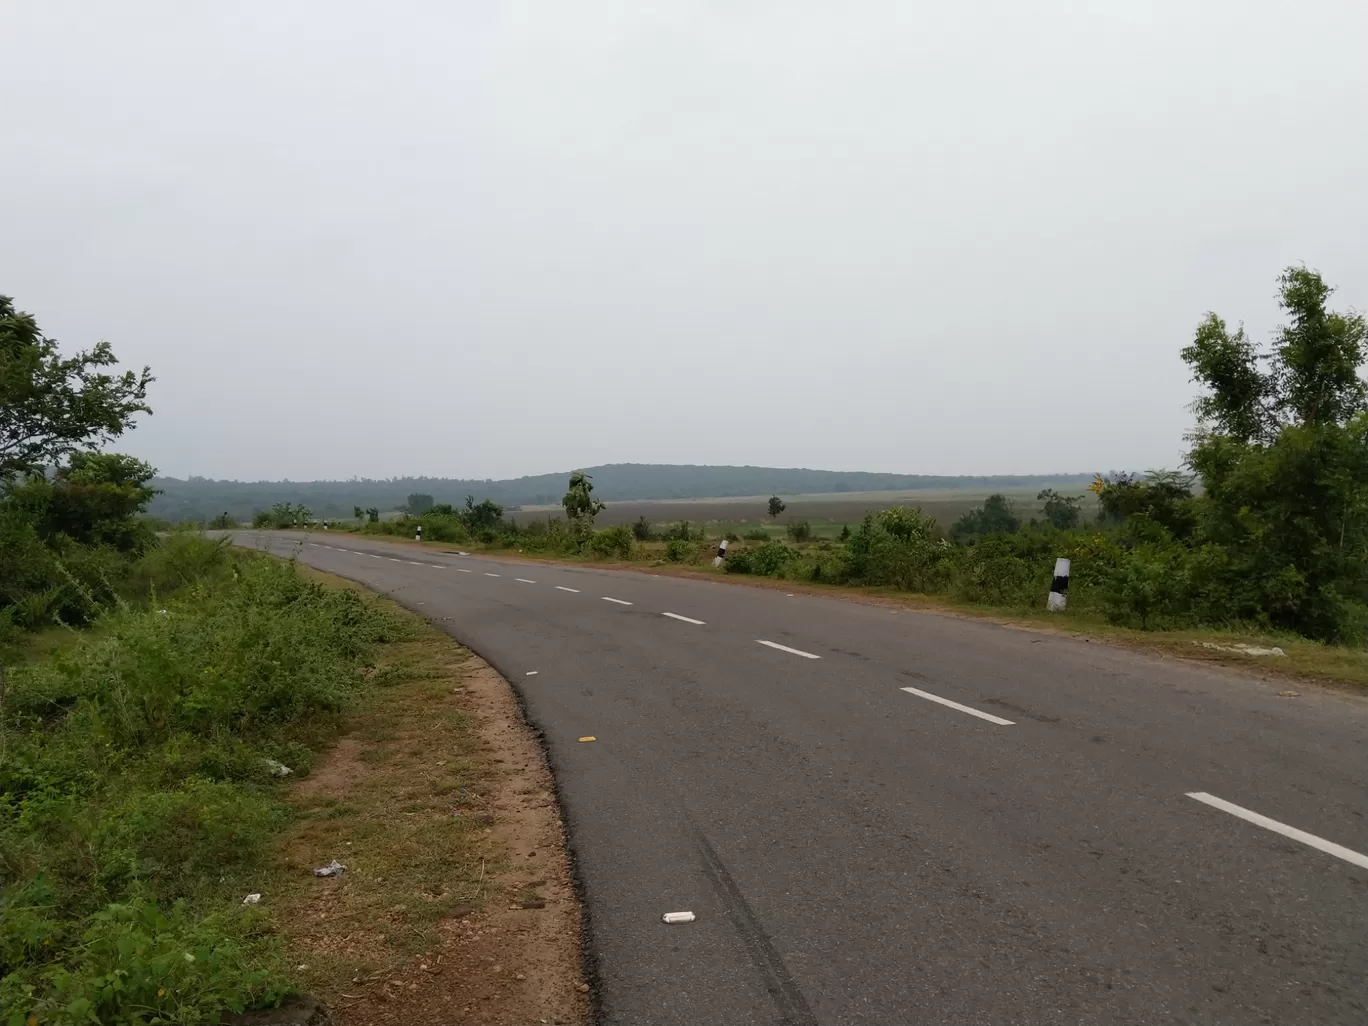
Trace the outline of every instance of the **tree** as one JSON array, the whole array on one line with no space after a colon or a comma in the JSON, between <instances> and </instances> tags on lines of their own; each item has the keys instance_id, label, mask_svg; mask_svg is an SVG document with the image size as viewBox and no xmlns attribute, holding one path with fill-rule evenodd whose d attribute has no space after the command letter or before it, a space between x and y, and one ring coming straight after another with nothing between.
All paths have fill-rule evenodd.
<instances>
[{"instance_id":1,"label":"tree","mask_svg":"<svg viewBox=\"0 0 1368 1026\"><path fill-rule=\"evenodd\" d=\"M408 512L416 516L420 516L434 506L435 501L432 495L418 493L408 494L406 505Z\"/></svg>"},{"instance_id":2,"label":"tree","mask_svg":"<svg viewBox=\"0 0 1368 1026\"><path fill-rule=\"evenodd\" d=\"M981 507L974 508L959 518L951 529L951 535L956 538L1015 533L1020 529L1021 521L1015 510L1013 503L1000 493L988 496Z\"/></svg>"},{"instance_id":3,"label":"tree","mask_svg":"<svg viewBox=\"0 0 1368 1026\"><path fill-rule=\"evenodd\" d=\"M467 495L464 510L460 513L460 518L467 529L473 534L496 530L505 511L503 506L486 499L477 504L473 495Z\"/></svg>"},{"instance_id":4,"label":"tree","mask_svg":"<svg viewBox=\"0 0 1368 1026\"><path fill-rule=\"evenodd\" d=\"M638 541L648 541L652 539L651 523L642 515L632 526L632 531L634 539Z\"/></svg>"},{"instance_id":5,"label":"tree","mask_svg":"<svg viewBox=\"0 0 1368 1026\"><path fill-rule=\"evenodd\" d=\"M581 471L577 471L571 474L567 492L561 502L566 511L567 517L571 524L586 525L591 528L594 517L606 508L605 504L592 496L593 488L592 477Z\"/></svg>"},{"instance_id":6,"label":"tree","mask_svg":"<svg viewBox=\"0 0 1368 1026\"><path fill-rule=\"evenodd\" d=\"M151 532L135 519L158 491L146 484L156 473L149 464L123 454L76 452L67 465L58 469L50 481L44 474L32 474L22 483L11 482L5 493L5 502L23 511L45 545L56 545L62 537L86 545L107 545L124 552L141 549L151 542Z\"/></svg>"},{"instance_id":7,"label":"tree","mask_svg":"<svg viewBox=\"0 0 1368 1026\"><path fill-rule=\"evenodd\" d=\"M1062 496L1053 489L1045 489L1037 494L1037 500L1043 503L1042 511L1048 522L1057 529L1065 530L1077 527L1081 519L1081 500L1077 497Z\"/></svg>"},{"instance_id":8,"label":"tree","mask_svg":"<svg viewBox=\"0 0 1368 1026\"><path fill-rule=\"evenodd\" d=\"M1239 333L1229 337L1216 315L1209 315L1182 354L1205 393L1193 404L1199 420L1187 461L1202 479L1203 493L1197 506L1198 537L1221 557L1207 587L1220 586L1226 616L1261 620L1326 640L1356 642L1368 637L1368 390L1361 375L1368 352L1368 327L1362 314L1330 312L1325 306L1333 291L1316 271L1292 266L1279 277L1279 301L1290 322L1277 331L1271 353L1261 352Z\"/></svg>"},{"instance_id":9,"label":"tree","mask_svg":"<svg viewBox=\"0 0 1368 1026\"><path fill-rule=\"evenodd\" d=\"M10 297L0 296L0 481L8 481L22 474L37 473L77 451L90 450L134 427L134 414L151 411L145 400L148 385L154 380L146 367L139 373L107 374L101 369L118 363L108 343L102 341L92 349L64 359L58 354L56 342L42 335L32 315L17 312Z\"/></svg>"},{"instance_id":10,"label":"tree","mask_svg":"<svg viewBox=\"0 0 1368 1026\"><path fill-rule=\"evenodd\" d=\"M778 495L770 497L768 501L768 515L773 519L777 520L777 517L785 511L786 505Z\"/></svg>"}]
</instances>

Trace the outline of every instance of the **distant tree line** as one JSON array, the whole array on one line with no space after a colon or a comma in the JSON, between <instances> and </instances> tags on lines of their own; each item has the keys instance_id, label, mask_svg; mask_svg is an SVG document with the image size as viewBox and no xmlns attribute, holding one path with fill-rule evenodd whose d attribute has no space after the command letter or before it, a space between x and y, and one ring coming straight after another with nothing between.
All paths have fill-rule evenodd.
<instances>
[{"instance_id":1,"label":"distant tree line","mask_svg":"<svg viewBox=\"0 0 1368 1026\"><path fill-rule=\"evenodd\" d=\"M158 477L149 482L158 492L150 507L150 514L167 520L204 522L225 512L243 522L279 503L306 504L318 517L345 518L358 506L387 512L411 509L411 500L459 503L467 493L486 497L506 507L559 505L568 473L499 481L423 478L398 478L390 480L243 482ZM621 502L648 499L682 499L926 489L972 488L983 491L1073 482L1084 487L1093 477L1092 473L987 477L903 475L795 469L618 464L586 468L603 500Z\"/></svg>"}]
</instances>

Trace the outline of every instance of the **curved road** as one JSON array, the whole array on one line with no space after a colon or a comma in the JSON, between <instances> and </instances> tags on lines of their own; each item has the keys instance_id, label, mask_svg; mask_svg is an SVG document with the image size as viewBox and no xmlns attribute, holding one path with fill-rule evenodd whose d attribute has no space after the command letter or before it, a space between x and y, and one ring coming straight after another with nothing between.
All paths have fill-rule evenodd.
<instances>
[{"instance_id":1,"label":"curved road","mask_svg":"<svg viewBox=\"0 0 1368 1026\"><path fill-rule=\"evenodd\" d=\"M363 583L426 615L492 663L522 694L530 721L544 733L582 883L604 1022L629 1024L1134 1022L1365 1023L1368 1011L1368 699L1305 686L1297 698L1279 697L1280 684L1045 634L841 600L648 574L464 556L432 543L421 549L347 535L238 533L235 538ZM662 912L693 910L695 923L664 926Z\"/></svg>"}]
</instances>

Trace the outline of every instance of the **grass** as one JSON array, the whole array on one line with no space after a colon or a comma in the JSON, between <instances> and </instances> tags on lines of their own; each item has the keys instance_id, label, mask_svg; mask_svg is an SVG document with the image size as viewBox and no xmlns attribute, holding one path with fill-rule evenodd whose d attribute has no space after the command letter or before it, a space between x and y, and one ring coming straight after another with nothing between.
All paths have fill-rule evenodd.
<instances>
[{"instance_id":1,"label":"grass","mask_svg":"<svg viewBox=\"0 0 1368 1026\"><path fill-rule=\"evenodd\" d=\"M398 623L353 593L334 592L300 579L293 567L196 538L157 550L141 569L159 584L151 604L125 602L100 616L93 630L40 635L7 679L0 758L0 1004L9 1022L124 1024L217 1022L221 1010L272 1004L294 985L262 911L241 903L270 861L273 839L291 819L268 759L306 774L316 751L334 735L343 712L374 683L366 665L372 651L395 636Z\"/></svg>"},{"instance_id":2,"label":"grass","mask_svg":"<svg viewBox=\"0 0 1368 1026\"><path fill-rule=\"evenodd\" d=\"M528 731L524 750L502 733L491 743L489 721L521 718L507 685L448 636L385 598L378 605L406 624L405 638L381 649L370 672L384 682L346 714L337 742L308 777L288 785L284 799L295 815L292 825L278 839L275 861L258 886L301 982L331 1007L338 1024L370 1024L380 1017L413 1025L481 1020L481 1015L519 1022L528 1018L490 969L491 963L515 961L548 942L559 951L570 979L556 981L554 994L531 994L540 1015L559 1009L561 1022L582 1022L588 1011L587 999L572 987L579 981L578 910L567 872L548 894L548 868L510 857L520 813L558 824L553 796L530 785L525 766L541 752ZM526 940L525 923L510 928L505 918L537 914L553 905L540 942ZM301 572L333 589L364 591L359 585L302 567ZM339 879L316 879L310 871L337 858L349 868ZM459 995L473 1001L478 990L479 1009L455 1007ZM493 710L479 703L493 695L502 704ZM517 843L522 850L532 843L525 831ZM509 809L532 802L540 811Z\"/></svg>"}]
</instances>

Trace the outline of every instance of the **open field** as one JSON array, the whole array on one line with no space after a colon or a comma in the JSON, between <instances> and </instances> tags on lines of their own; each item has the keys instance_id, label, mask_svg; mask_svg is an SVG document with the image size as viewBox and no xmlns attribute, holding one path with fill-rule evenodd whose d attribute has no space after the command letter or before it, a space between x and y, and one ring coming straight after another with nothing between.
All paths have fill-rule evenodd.
<instances>
[{"instance_id":1,"label":"open field","mask_svg":"<svg viewBox=\"0 0 1368 1026\"><path fill-rule=\"evenodd\" d=\"M706 527L711 536L731 530L739 534L762 526L782 535L786 522L810 520L815 536L836 535L844 524L857 524L870 511L897 506L918 507L935 517L944 530L959 517L980 504L993 491L980 489L931 489L908 491L856 492L783 496L787 508L775 522L766 513L767 496L613 502L595 520L602 527L633 523L642 516L655 526L685 521ZM997 490L1010 498L1025 521L1041 514L1036 495L1044 488L1053 487L1062 494L1084 496L1085 519L1094 516L1095 500L1077 481ZM561 506L525 506L510 515L523 524L535 516L561 515Z\"/></svg>"}]
</instances>

